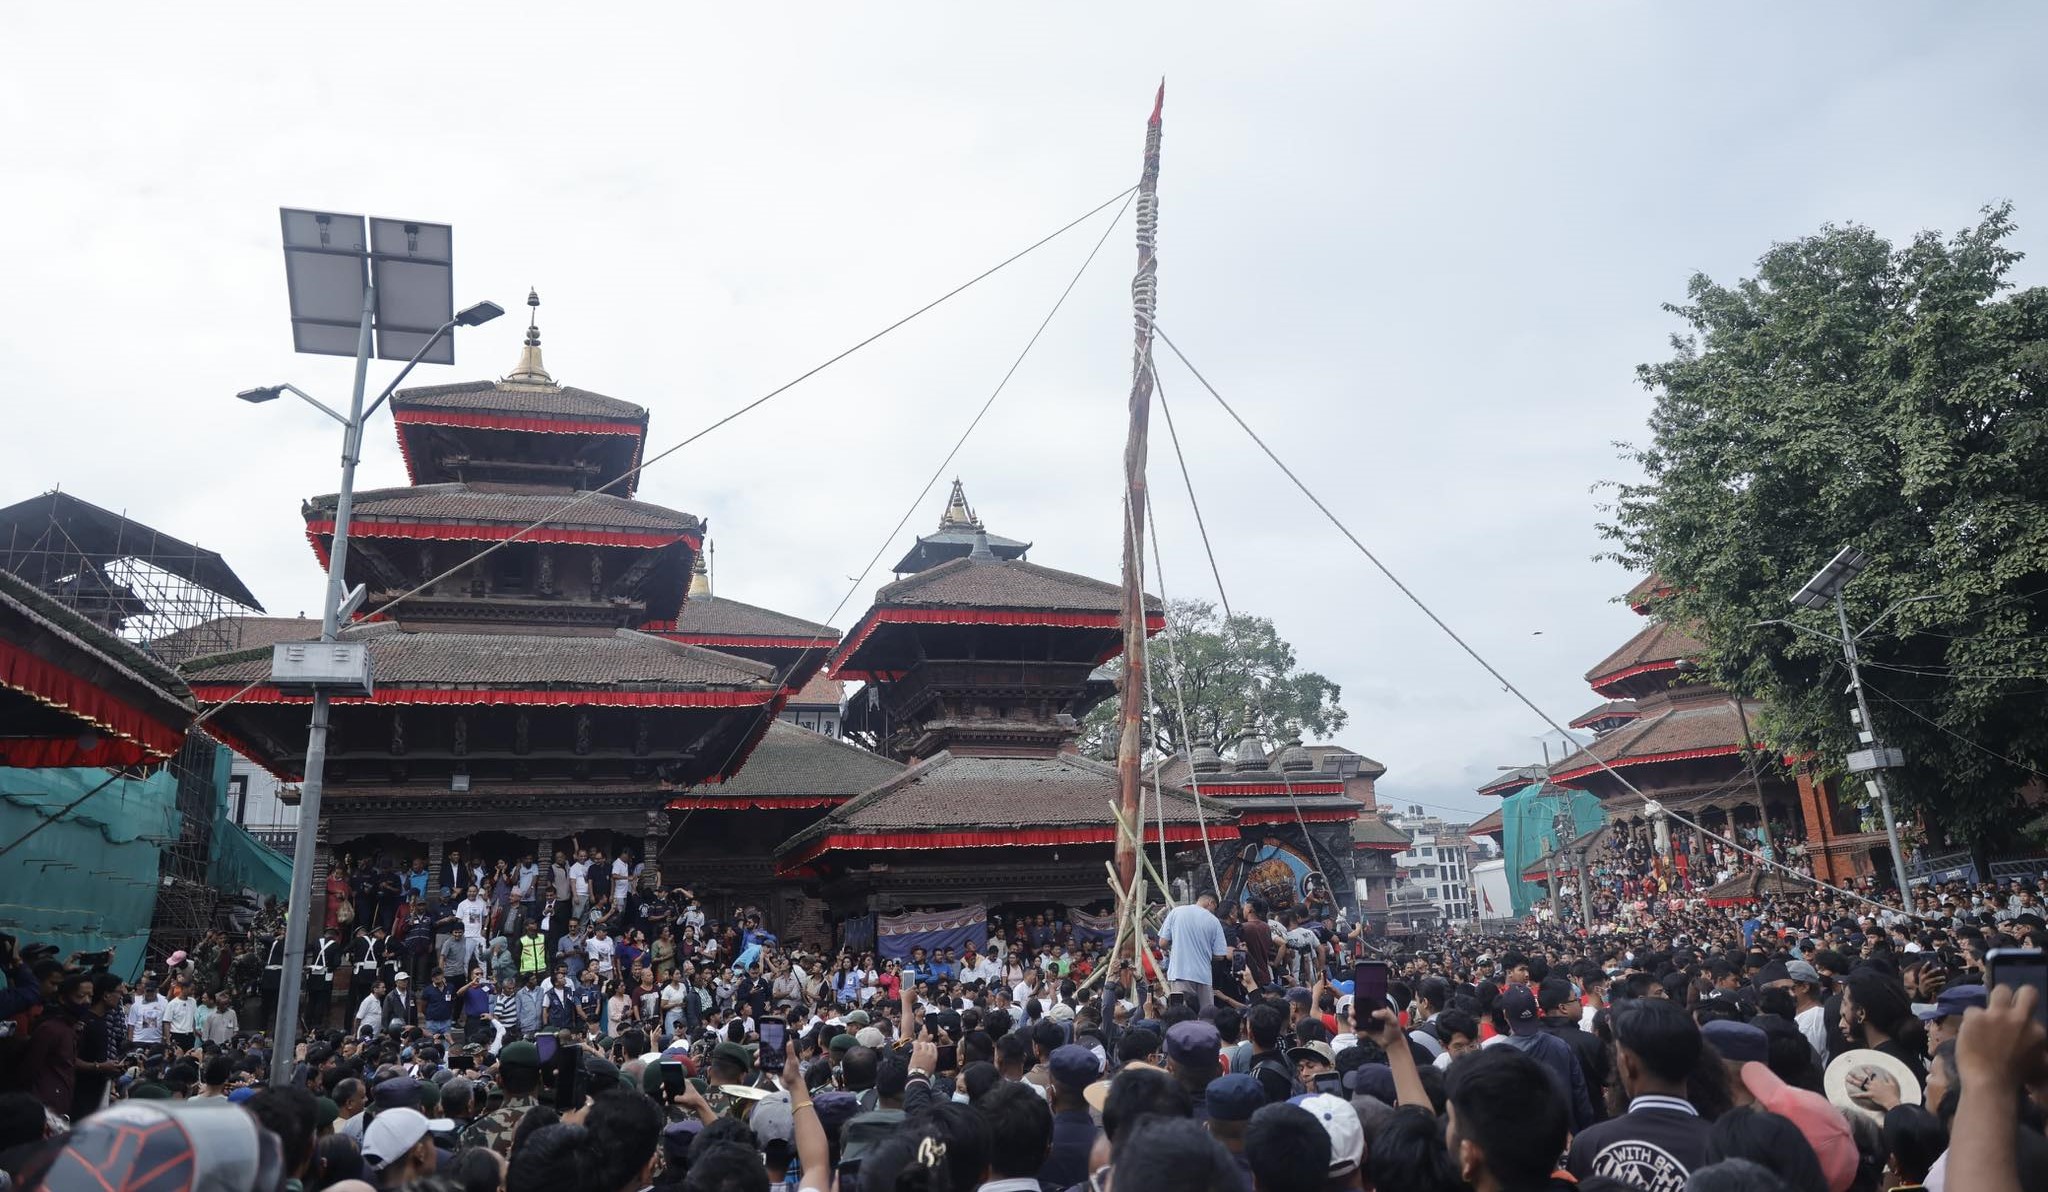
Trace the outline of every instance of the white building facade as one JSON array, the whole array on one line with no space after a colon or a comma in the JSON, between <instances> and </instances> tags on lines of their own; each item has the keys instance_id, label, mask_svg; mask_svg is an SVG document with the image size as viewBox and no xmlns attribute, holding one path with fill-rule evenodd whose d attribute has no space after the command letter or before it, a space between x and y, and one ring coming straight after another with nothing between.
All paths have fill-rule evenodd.
<instances>
[{"instance_id":1,"label":"white building facade","mask_svg":"<svg viewBox=\"0 0 2048 1192\"><path fill-rule=\"evenodd\" d=\"M1471 922L1481 917L1471 874L1471 864L1490 856L1490 841L1468 838L1466 823L1446 823L1442 818L1425 814L1421 807L1411 805L1403 813L1386 815L1386 821L1408 836L1410 848L1396 855L1396 862L1410 884L1414 885L1440 911L1442 922L1453 925Z\"/></svg>"}]
</instances>

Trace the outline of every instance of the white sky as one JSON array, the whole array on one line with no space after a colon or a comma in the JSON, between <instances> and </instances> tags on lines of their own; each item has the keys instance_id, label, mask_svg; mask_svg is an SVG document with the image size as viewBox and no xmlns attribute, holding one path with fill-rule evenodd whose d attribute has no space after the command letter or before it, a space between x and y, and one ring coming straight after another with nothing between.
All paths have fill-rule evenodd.
<instances>
[{"instance_id":1,"label":"white sky","mask_svg":"<svg viewBox=\"0 0 2048 1192\"><path fill-rule=\"evenodd\" d=\"M1153 86L1168 76L1160 270L1162 326L1394 569L1561 720L1595 704L1581 675L1637 627L1613 597L1633 581L1595 554L1596 482L1625 475L1610 441L1641 437L1648 405L1632 367L1662 355L1690 272L1739 277L1770 242L1853 219L1895 236L1968 223L1985 202L2014 199L2031 248L2048 186L2039 147L2048 10L2026 5L1497 5L177 5L11 5L0 11L2 504L57 486L221 551L276 614L313 608L321 586L296 503L334 487L337 432L304 406L237 404L235 390L284 379L345 402L349 362L290 353L276 210L286 204L454 223L458 304L492 297L511 315L459 340L457 367L420 369L419 384L501 375L514 364L528 285L538 286L547 363L557 379L651 407L651 449L672 443L1011 253L1134 181ZM649 472L641 495L711 520L721 593L816 619L828 614L1085 255L1095 232L1078 232ZM1472 787L1534 754L1541 726L1401 600L1170 365L1166 377L1233 601L1276 620L1305 662L1342 683L1352 722L1339 739L1389 765L1382 799L1484 811ZM1129 341L1127 221L953 467L993 531L1036 542L1035 561L1115 579ZM1153 476L1171 596L1213 594L1157 419ZM364 487L404 483L388 418L377 423L360 477ZM927 496L883 564L938 518L944 486ZM850 626L882 572L834 620Z\"/></svg>"}]
</instances>

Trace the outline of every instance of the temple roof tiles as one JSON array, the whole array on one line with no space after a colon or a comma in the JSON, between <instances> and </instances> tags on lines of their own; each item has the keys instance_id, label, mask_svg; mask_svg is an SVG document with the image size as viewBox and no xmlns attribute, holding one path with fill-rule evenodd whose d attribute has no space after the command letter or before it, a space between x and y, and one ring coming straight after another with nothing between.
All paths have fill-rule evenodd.
<instances>
[{"instance_id":1,"label":"temple roof tiles","mask_svg":"<svg viewBox=\"0 0 2048 1192\"><path fill-rule=\"evenodd\" d=\"M367 641L378 687L457 685L467 687L534 686L548 688L613 688L706 686L766 689L773 686L774 668L746 659L625 629L603 636L584 636L495 633L405 632L387 621L353 626L341 632L342 639ZM272 653L267 646L192 660L182 670L193 683L245 682L269 679Z\"/></svg>"},{"instance_id":2,"label":"temple roof tiles","mask_svg":"<svg viewBox=\"0 0 2048 1192\"><path fill-rule=\"evenodd\" d=\"M516 524L522 528L545 519L547 527L646 530L692 535L702 533L702 522L691 514L606 493L588 493L572 508L563 510L578 494L547 486L477 482L448 482L421 486L366 490L355 494L353 516L357 521L412 520L431 522ZM301 512L309 522L331 520L337 496L329 494L307 499Z\"/></svg>"}]
</instances>

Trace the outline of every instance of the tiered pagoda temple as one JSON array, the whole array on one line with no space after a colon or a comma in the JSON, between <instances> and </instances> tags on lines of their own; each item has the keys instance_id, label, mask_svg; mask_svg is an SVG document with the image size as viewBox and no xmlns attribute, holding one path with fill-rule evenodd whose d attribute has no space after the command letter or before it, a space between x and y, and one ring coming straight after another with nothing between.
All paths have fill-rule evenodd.
<instances>
[{"instance_id":1,"label":"tiered pagoda temple","mask_svg":"<svg viewBox=\"0 0 2048 1192\"><path fill-rule=\"evenodd\" d=\"M1115 844L1116 771L1076 750L1082 717L1116 690L1103 666L1123 649L1118 586L1028 561L1029 543L989 534L956 479L936 532L919 537L850 634L712 592L702 520L631 496L649 416L640 405L558 383L543 365L537 326L530 326L517 369L503 379L402 390L392 401L410 485L357 494L345 578L369 594L343 638L368 644L375 694L334 700L314 890L339 854L392 859L545 855L577 838L615 855L623 847L696 890L712 907L760 906L783 935L826 944L840 919L909 907L1099 905L1110 900L1104 866ZM1360 869L1378 874L1390 842L1355 826L1383 767L1350 752L1288 745L1272 758L1250 737L1228 763L1211 752L1145 803L1148 856L1165 840L1171 877L1209 885L1204 845L1231 891L1278 884L1305 903L1320 872L1347 906ZM316 637L315 623L287 623L184 665L196 698L233 701L209 723L232 746L288 783L300 778L310 697L269 683L271 641ZM333 531L334 497L314 497L303 506L309 541L324 563ZM1165 625L1158 601L1148 601L1148 630Z\"/></svg>"},{"instance_id":2,"label":"tiered pagoda temple","mask_svg":"<svg viewBox=\"0 0 2048 1192\"><path fill-rule=\"evenodd\" d=\"M812 645L831 631L803 622L797 634L763 633L730 617L695 634L682 614L705 528L696 516L630 498L648 412L626 401L558 384L543 366L537 326L531 326L515 372L500 380L404 390L391 402L412 485L357 494L345 579L369 590L361 612L342 637L369 645L375 694L334 700L314 890L323 889L325 862L338 852L440 860L444 847L463 844L470 856L544 855L576 838L658 862L675 792L736 774L803 679L802 647L785 648L784 636ZM214 732L286 781L297 780L304 758L308 697L269 684L270 651L260 648L195 659L184 668L195 695L208 702L237 697L212 722ZM333 496L305 502L306 533L324 564L333 529ZM697 643L725 639L732 652Z\"/></svg>"},{"instance_id":3,"label":"tiered pagoda temple","mask_svg":"<svg viewBox=\"0 0 2048 1192\"><path fill-rule=\"evenodd\" d=\"M1082 755L1076 747L1082 717L1115 690L1098 668L1121 652L1118 586L1023 560L1023 543L1002 554L968 509L957 482L939 535L923 538L902 562L910 575L883 587L828 664L832 678L864 682L847 712L847 729L906 769L853 798L783 844L777 853L783 875L801 880L841 914L970 903L1092 904L1108 900L1103 863L1113 853L1118 786L1114 767ZM1198 856L1205 829L1216 847L1226 847L1238 834L1220 809L1203 812L1185 790L1168 786L1159 810L1148 796L1145 841L1156 848L1161 835L1182 858L1169 867L1185 875L1190 845ZM1148 631L1164 628L1163 610L1148 597ZM960 525L974 527L965 552L948 539Z\"/></svg>"},{"instance_id":4,"label":"tiered pagoda temple","mask_svg":"<svg viewBox=\"0 0 2048 1192\"><path fill-rule=\"evenodd\" d=\"M1607 701L1573 721L1574 727L1592 728L1596 739L1549 768L1548 777L1557 786L1587 790L1598 796L1611 822L1634 826L1644 821L1644 796L1716 832L1752 843L1761 829L1806 846L1816 876L1831 879L1869 872L1871 844L1882 842L1882 834L1855 833L1856 813L1842 808L1825 787L1789 770L1755 734L1761 707L1710 682L1698 665L1708 648L1677 625L1657 618L1656 607L1668 590L1653 576L1636 585L1625 599L1649 622L1630 640L1586 673L1589 686ZM1601 763L1623 774L1643 797L1627 789Z\"/></svg>"}]
</instances>

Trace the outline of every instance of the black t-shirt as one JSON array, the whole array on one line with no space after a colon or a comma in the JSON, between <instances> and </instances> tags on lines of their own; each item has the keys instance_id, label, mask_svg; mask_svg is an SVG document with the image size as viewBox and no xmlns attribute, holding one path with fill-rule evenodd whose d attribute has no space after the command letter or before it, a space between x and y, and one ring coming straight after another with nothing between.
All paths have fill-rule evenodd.
<instances>
[{"instance_id":1,"label":"black t-shirt","mask_svg":"<svg viewBox=\"0 0 2048 1192\"><path fill-rule=\"evenodd\" d=\"M1636 1098L1630 1112L1588 1128L1574 1136L1567 1159L1567 1170L1580 1180L1596 1175L1610 1176L1645 1192L1682 1192L1691 1172L1707 1164L1710 1124L1674 1098Z\"/></svg>"}]
</instances>

